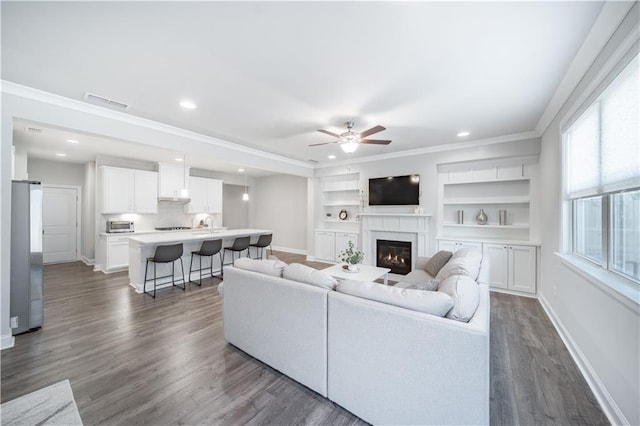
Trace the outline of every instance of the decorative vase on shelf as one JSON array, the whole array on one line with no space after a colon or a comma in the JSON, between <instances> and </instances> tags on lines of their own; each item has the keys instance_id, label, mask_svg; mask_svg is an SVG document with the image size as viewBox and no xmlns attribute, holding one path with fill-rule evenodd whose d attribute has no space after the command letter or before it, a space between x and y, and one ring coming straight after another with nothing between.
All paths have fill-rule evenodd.
<instances>
[{"instance_id":1,"label":"decorative vase on shelf","mask_svg":"<svg viewBox=\"0 0 640 426\"><path fill-rule=\"evenodd\" d=\"M476 216L476 222L480 225L484 225L487 223L488 219L487 215L486 214L483 209L480 209L479 213Z\"/></svg>"}]
</instances>

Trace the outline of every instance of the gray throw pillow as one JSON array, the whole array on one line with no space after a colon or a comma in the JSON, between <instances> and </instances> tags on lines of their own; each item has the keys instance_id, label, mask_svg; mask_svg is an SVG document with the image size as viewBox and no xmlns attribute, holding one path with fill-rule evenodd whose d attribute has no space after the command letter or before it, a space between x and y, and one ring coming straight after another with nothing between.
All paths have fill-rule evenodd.
<instances>
[{"instance_id":1,"label":"gray throw pillow","mask_svg":"<svg viewBox=\"0 0 640 426\"><path fill-rule=\"evenodd\" d=\"M434 291L438 290L439 282L439 281L434 279L434 280L423 281L411 284L411 285L405 287L403 288L412 289L427 291Z\"/></svg>"},{"instance_id":2,"label":"gray throw pillow","mask_svg":"<svg viewBox=\"0 0 640 426\"><path fill-rule=\"evenodd\" d=\"M428 261L425 267L425 271L431 276L435 277L443 266L448 262L452 255L452 253L448 251L439 251Z\"/></svg>"}]
</instances>

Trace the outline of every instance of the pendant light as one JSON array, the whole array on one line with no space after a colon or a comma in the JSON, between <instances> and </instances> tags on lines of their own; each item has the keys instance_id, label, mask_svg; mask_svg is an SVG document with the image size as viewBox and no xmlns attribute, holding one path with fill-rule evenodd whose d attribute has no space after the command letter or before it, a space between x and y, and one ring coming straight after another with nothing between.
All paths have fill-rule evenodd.
<instances>
[{"instance_id":1,"label":"pendant light","mask_svg":"<svg viewBox=\"0 0 640 426\"><path fill-rule=\"evenodd\" d=\"M242 200L245 201L249 201L249 197L247 183L247 176L246 172L244 172L245 188L245 190L242 196Z\"/></svg>"}]
</instances>

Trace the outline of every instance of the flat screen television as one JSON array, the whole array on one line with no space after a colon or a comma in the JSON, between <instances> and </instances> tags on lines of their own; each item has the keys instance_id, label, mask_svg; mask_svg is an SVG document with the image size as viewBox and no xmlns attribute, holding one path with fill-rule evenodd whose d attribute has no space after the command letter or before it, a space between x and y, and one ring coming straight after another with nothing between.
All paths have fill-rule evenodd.
<instances>
[{"instance_id":1,"label":"flat screen television","mask_svg":"<svg viewBox=\"0 0 640 426\"><path fill-rule=\"evenodd\" d=\"M369 206L396 205L419 205L419 185L420 179L419 175L408 175L404 176L394 176L369 179Z\"/></svg>"}]
</instances>

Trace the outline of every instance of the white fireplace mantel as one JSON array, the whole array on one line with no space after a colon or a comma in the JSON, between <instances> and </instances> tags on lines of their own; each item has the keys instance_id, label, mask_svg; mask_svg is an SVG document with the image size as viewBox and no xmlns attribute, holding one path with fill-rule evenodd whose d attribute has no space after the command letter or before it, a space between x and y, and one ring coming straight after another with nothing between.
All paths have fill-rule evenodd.
<instances>
[{"instance_id":1,"label":"white fireplace mantel","mask_svg":"<svg viewBox=\"0 0 640 426\"><path fill-rule=\"evenodd\" d=\"M360 233L362 246L361 248L365 254L365 263L375 266L376 262L376 239L382 239L404 241L408 241L412 243L412 270L414 269L416 256L424 257L428 255L429 237L428 239L429 222L432 215L428 214L384 213L362 213L360 216Z\"/></svg>"}]
</instances>

